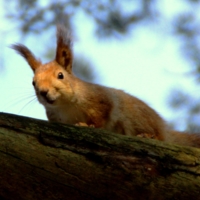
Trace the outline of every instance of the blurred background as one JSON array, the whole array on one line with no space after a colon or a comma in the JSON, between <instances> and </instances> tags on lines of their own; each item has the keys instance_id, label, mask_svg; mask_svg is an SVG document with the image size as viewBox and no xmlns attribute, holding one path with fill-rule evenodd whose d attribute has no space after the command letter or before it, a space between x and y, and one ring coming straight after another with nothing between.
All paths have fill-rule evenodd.
<instances>
[{"instance_id":1,"label":"blurred background","mask_svg":"<svg viewBox=\"0 0 200 200\"><path fill-rule=\"evenodd\" d=\"M56 44L56 24L61 23L70 29L73 35L74 67L74 74L87 81L121 89L143 100L152 107L174 128L181 131L200 132L200 11L200 0L97 0L37 0L33 1L27 0L9 1L1 0L0 5L0 112L12 113L42 119L46 119L44 108L38 103L31 83L33 75L27 63L8 46L14 43L24 43L43 63L54 59Z\"/></svg>"}]
</instances>

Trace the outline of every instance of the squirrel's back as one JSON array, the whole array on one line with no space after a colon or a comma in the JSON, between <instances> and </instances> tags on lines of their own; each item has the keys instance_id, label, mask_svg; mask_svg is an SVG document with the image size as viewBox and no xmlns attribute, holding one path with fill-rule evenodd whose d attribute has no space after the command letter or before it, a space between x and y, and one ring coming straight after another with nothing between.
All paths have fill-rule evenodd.
<instances>
[{"instance_id":1,"label":"squirrel's back","mask_svg":"<svg viewBox=\"0 0 200 200\"><path fill-rule=\"evenodd\" d=\"M111 127L112 131L127 135L138 135L152 138L162 140L164 140L164 136L166 133L166 125L163 119L150 107L145 103L139 99L124 92L120 90L112 89L113 110L112 108L111 112L111 119L106 126Z\"/></svg>"}]
</instances>

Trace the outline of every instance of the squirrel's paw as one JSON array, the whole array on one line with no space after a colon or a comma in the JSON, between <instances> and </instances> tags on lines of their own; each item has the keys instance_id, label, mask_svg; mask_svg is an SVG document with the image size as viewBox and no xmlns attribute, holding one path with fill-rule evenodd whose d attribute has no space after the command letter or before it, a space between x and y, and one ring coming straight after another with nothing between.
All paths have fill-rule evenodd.
<instances>
[{"instance_id":1,"label":"squirrel's paw","mask_svg":"<svg viewBox=\"0 0 200 200\"><path fill-rule=\"evenodd\" d=\"M155 135L147 133L141 133L137 135L137 137L148 138L154 139L155 137Z\"/></svg>"},{"instance_id":2,"label":"squirrel's paw","mask_svg":"<svg viewBox=\"0 0 200 200\"><path fill-rule=\"evenodd\" d=\"M83 122L79 122L75 124L75 126L79 126L88 127L94 128L95 127L94 124L91 124L89 125Z\"/></svg>"}]
</instances>

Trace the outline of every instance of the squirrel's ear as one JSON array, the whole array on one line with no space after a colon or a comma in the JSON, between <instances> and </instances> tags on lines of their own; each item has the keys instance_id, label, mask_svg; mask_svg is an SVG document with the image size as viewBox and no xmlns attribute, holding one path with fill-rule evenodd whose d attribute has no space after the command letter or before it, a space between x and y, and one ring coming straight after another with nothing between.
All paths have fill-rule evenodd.
<instances>
[{"instance_id":1,"label":"squirrel's ear","mask_svg":"<svg viewBox=\"0 0 200 200\"><path fill-rule=\"evenodd\" d=\"M60 25L58 25L57 28L57 44L56 57L55 59L57 62L59 64L69 72L67 73L71 73L72 71L72 67L73 55L71 49L72 44L71 37L70 33L66 30L64 26Z\"/></svg>"},{"instance_id":2,"label":"squirrel's ear","mask_svg":"<svg viewBox=\"0 0 200 200\"><path fill-rule=\"evenodd\" d=\"M21 44L14 44L10 47L15 50L22 56L23 56L28 63L34 72L41 64L41 62L35 58L35 57L31 51L25 46Z\"/></svg>"}]
</instances>

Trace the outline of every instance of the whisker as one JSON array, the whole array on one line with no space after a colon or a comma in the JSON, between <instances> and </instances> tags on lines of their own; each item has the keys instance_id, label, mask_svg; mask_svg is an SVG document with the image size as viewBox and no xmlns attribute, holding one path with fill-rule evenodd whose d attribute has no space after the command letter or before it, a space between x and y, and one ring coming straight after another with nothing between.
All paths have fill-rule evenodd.
<instances>
[{"instance_id":1,"label":"whisker","mask_svg":"<svg viewBox=\"0 0 200 200\"><path fill-rule=\"evenodd\" d=\"M19 111L20 114L26 107L32 103L37 102L37 98L35 96L34 98L27 102Z\"/></svg>"},{"instance_id":2,"label":"whisker","mask_svg":"<svg viewBox=\"0 0 200 200\"><path fill-rule=\"evenodd\" d=\"M19 96L16 100L16 98L12 100L11 98L10 102L7 103L7 105L5 105L3 110L4 112L9 109L11 108L15 108L17 104L18 105L19 105L28 99L33 98L33 96L29 97L24 98L26 99L23 98L23 99L20 97Z\"/></svg>"},{"instance_id":3,"label":"whisker","mask_svg":"<svg viewBox=\"0 0 200 200\"><path fill-rule=\"evenodd\" d=\"M18 105L19 105L28 100L31 99L31 101L29 102L36 100L36 99L35 92L33 95L33 92L29 90L28 92L28 90L26 91L22 90L24 91L20 90L19 91L17 90L18 91L14 90L17 92L13 93L12 91L12 98L8 100L10 101L6 103L3 110L4 112L9 109L11 108L15 108L17 104ZM13 96L17 96L17 98L16 98ZM22 108L20 111L20 113L22 109L23 110ZM38 101L34 101L36 102Z\"/></svg>"}]
</instances>

